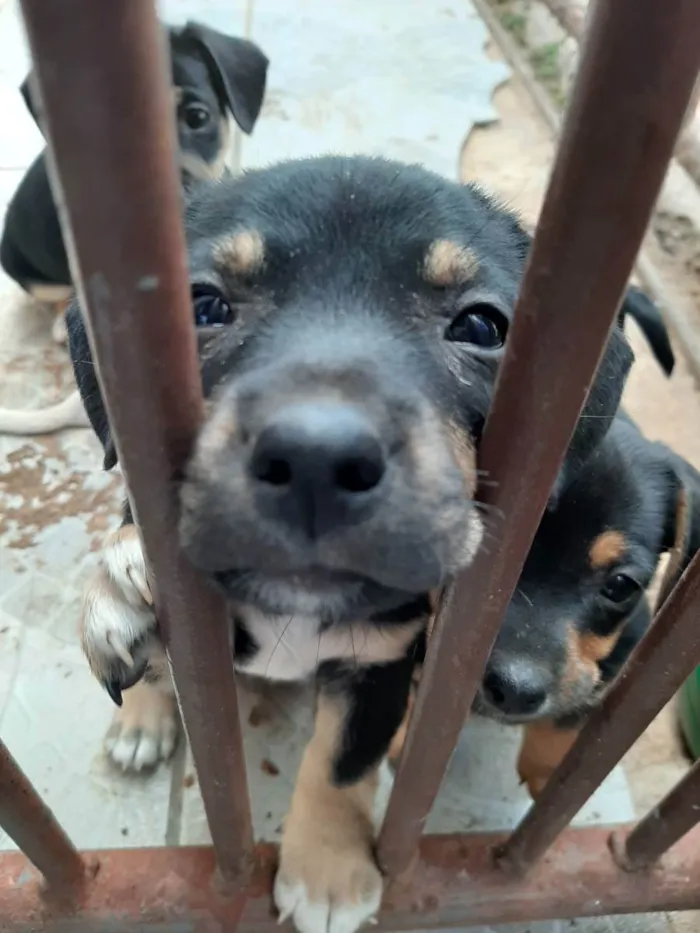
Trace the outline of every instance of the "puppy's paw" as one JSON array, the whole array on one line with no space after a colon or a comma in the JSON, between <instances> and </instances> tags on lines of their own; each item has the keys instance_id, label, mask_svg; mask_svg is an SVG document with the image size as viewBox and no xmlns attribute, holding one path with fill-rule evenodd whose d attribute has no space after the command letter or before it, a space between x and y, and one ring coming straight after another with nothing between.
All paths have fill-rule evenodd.
<instances>
[{"instance_id":1,"label":"puppy's paw","mask_svg":"<svg viewBox=\"0 0 700 933\"><path fill-rule=\"evenodd\" d=\"M121 705L121 692L138 682L151 664L162 668L164 661L163 651L156 629L156 620L146 575L145 560L136 528L127 524L109 537L102 551L100 566L88 585L84 594L81 633L82 646L95 676L105 687L116 704Z\"/></svg>"},{"instance_id":2,"label":"puppy's paw","mask_svg":"<svg viewBox=\"0 0 700 933\"><path fill-rule=\"evenodd\" d=\"M169 680L157 685L142 681L124 692L122 708L118 709L104 741L104 749L111 762L123 771L138 772L155 767L159 762L168 760L174 752L178 737L178 720L174 696L169 689Z\"/></svg>"},{"instance_id":3,"label":"puppy's paw","mask_svg":"<svg viewBox=\"0 0 700 933\"><path fill-rule=\"evenodd\" d=\"M279 923L291 918L299 933L353 933L374 918L380 907L383 884L381 875L374 861L370 838L363 844L353 833L344 838L342 817L336 826L327 822L323 825L307 822L305 826L298 825L285 828L281 850L280 865L274 884L274 899L279 912Z\"/></svg>"}]
</instances>

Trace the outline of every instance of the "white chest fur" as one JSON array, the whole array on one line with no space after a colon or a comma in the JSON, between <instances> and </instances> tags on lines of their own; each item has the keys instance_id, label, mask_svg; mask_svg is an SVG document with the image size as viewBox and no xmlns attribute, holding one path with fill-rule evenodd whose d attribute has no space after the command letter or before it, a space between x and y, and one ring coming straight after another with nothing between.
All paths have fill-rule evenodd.
<instances>
[{"instance_id":1,"label":"white chest fur","mask_svg":"<svg viewBox=\"0 0 700 933\"><path fill-rule=\"evenodd\" d=\"M366 665L376 663L386 663L400 658L421 627L421 621L399 626L384 626L363 622L355 622L329 628L321 632L318 618L306 616L267 616L253 609L247 608L238 614L257 647L256 654L234 666L247 674L272 680L301 681L312 676L320 664L327 661L346 661L352 664Z\"/></svg>"}]
</instances>

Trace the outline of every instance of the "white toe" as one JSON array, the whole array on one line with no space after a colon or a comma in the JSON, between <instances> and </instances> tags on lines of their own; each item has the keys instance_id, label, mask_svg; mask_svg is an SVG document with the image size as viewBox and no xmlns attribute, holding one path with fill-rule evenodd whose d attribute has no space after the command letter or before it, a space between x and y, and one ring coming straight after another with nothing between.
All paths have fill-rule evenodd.
<instances>
[{"instance_id":1,"label":"white toe","mask_svg":"<svg viewBox=\"0 0 700 933\"><path fill-rule=\"evenodd\" d=\"M373 919L379 909L381 900L381 889L368 900L364 900L357 904L335 905L331 912L328 933L354 933L361 927Z\"/></svg>"}]
</instances>

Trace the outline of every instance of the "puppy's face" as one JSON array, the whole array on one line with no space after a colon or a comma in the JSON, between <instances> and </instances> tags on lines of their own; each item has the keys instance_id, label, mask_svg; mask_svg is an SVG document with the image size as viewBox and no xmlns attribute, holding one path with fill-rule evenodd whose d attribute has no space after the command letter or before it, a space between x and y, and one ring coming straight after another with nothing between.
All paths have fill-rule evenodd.
<instances>
[{"instance_id":1,"label":"puppy's face","mask_svg":"<svg viewBox=\"0 0 700 933\"><path fill-rule=\"evenodd\" d=\"M173 53L172 64L173 94L176 118L180 167L186 181L192 178L217 180L223 174L230 135L227 114L212 86L209 66L193 51Z\"/></svg>"},{"instance_id":2,"label":"puppy's face","mask_svg":"<svg viewBox=\"0 0 700 933\"><path fill-rule=\"evenodd\" d=\"M542 719L572 722L598 704L604 690L648 626L650 615L644 592L649 585L662 552L674 544L679 481L663 447L647 442L633 426L617 420L580 475L564 492L555 511L545 513L489 661L475 705L475 712L513 723Z\"/></svg>"},{"instance_id":3,"label":"puppy's face","mask_svg":"<svg viewBox=\"0 0 700 933\"><path fill-rule=\"evenodd\" d=\"M181 540L193 562L220 582L230 597L275 613L314 613L331 621L382 612L438 585L473 558L482 538L482 523L473 499L476 482L475 451L490 402L529 241L513 218L473 189L452 184L420 169L377 160L329 158L290 163L205 190L190 208L187 223L195 316L209 342L201 360L207 412L182 489ZM601 366L607 399L611 382L621 383L624 338L615 332L615 346ZM593 401L600 411L601 395L594 388Z\"/></svg>"}]
</instances>

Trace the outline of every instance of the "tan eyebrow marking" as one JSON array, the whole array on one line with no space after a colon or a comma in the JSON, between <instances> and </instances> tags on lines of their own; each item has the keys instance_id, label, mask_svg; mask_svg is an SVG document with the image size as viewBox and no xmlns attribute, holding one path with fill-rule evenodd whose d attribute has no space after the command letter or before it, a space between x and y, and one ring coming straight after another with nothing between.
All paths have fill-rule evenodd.
<instances>
[{"instance_id":1,"label":"tan eyebrow marking","mask_svg":"<svg viewBox=\"0 0 700 933\"><path fill-rule=\"evenodd\" d=\"M264 264L265 250L263 238L257 230L245 230L236 233L216 243L213 252L214 260L235 275L250 275L260 270Z\"/></svg>"},{"instance_id":2,"label":"tan eyebrow marking","mask_svg":"<svg viewBox=\"0 0 700 933\"><path fill-rule=\"evenodd\" d=\"M423 273L426 279L432 284L439 287L445 287L464 284L473 279L479 267L478 259L472 250L447 239L434 240L426 254L423 265Z\"/></svg>"}]
</instances>

